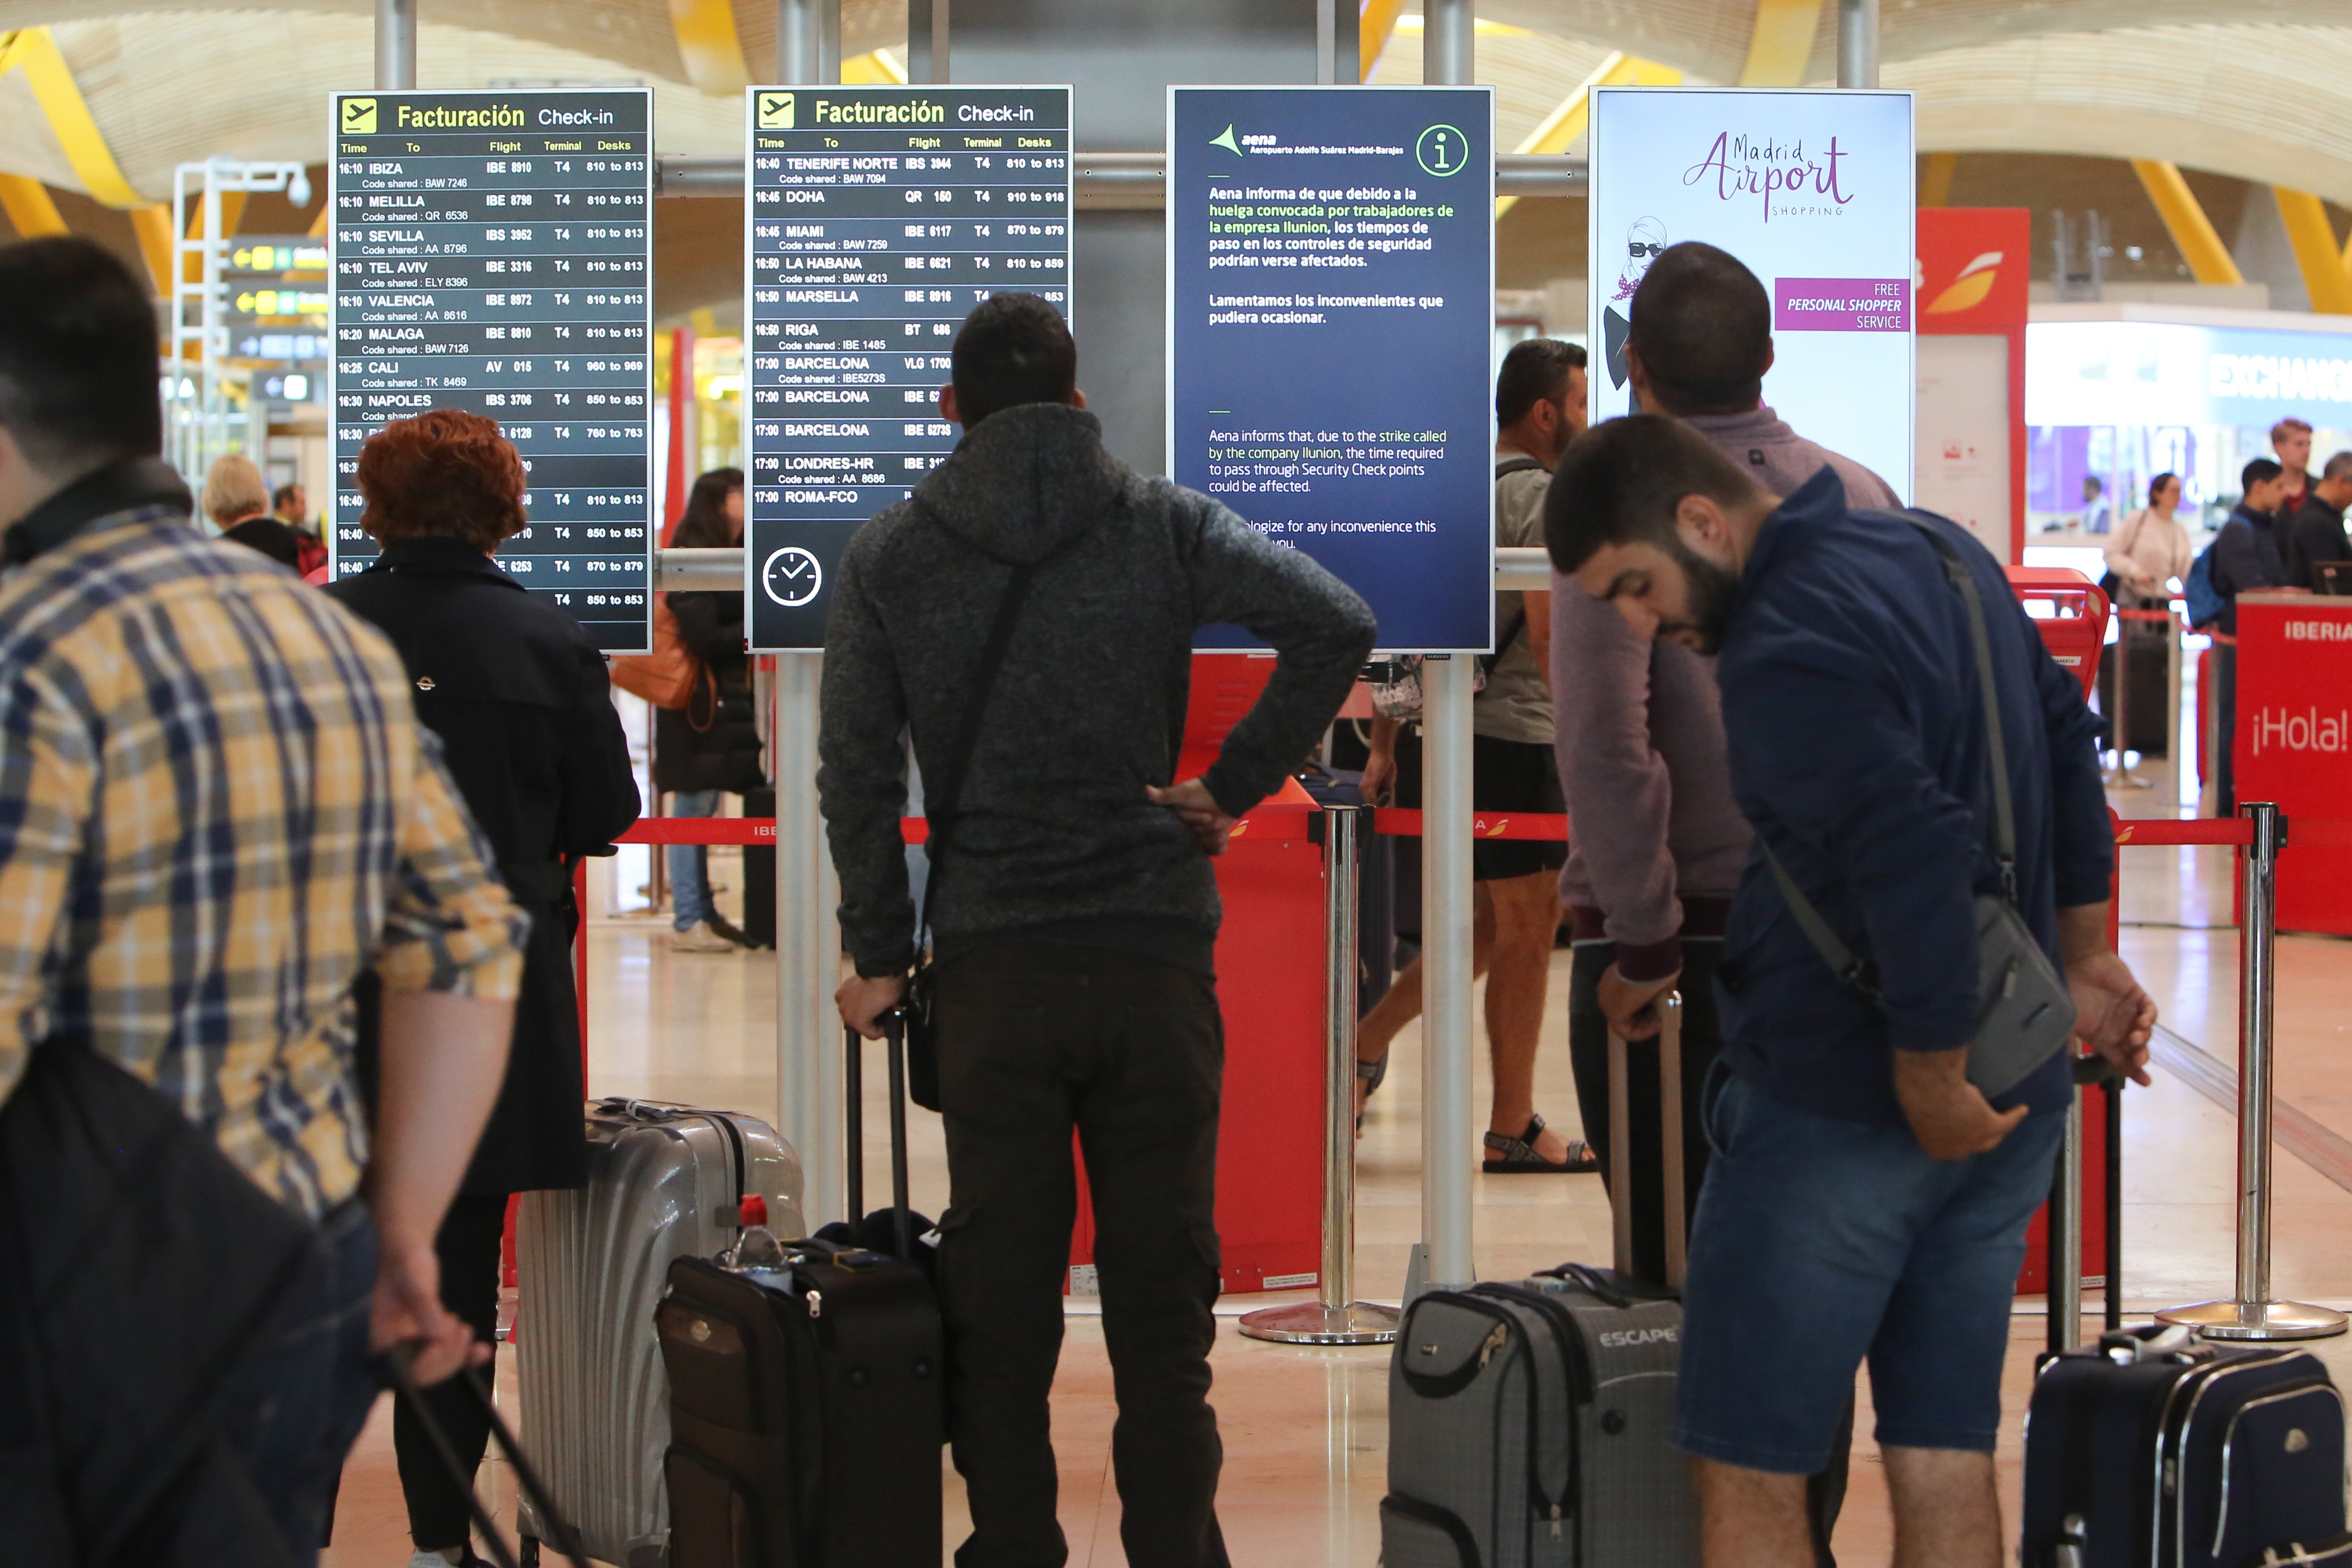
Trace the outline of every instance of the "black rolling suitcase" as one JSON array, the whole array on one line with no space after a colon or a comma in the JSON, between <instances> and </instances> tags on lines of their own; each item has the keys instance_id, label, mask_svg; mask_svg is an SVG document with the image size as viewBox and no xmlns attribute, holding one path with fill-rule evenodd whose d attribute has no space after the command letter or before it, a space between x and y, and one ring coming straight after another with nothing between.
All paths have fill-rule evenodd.
<instances>
[{"instance_id":1,"label":"black rolling suitcase","mask_svg":"<svg viewBox=\"0 0 2352 1568\"><path fill-rule=\"evenodd\" d=\"M938 1568L942 1544L943 1352L941 1321L928 1271L910 1260L918 1246L908 1200L902 1030L894 1020L889 1030L894 1253L829 1239L778 1240L757 1226L719 1259L677 1258L655 1319L671 1387L672 1442L665 1460L671 1516L669 1568ZM853 1173L859 1167L858 1037L849 1035L848 1111ZM853 1175L852 1212L862 1206Z\"/></svg>"},{"instance_id":2,"label":"black rolling suitcase","mask_svg":"<svg viewBox=\"0 0 2352 1568\"><path fill-rule=\"evenodd\" d=\"M2048 1354L2038 1373L2027 1416L2021 1568L2286 1568L2293 1563L2352 1568L2345 1496L2346 1425L2342 1397L2316 1356L2286 1344L2233 1346L2200 1342L2185 1327L2116 1328L2121 1248L2110 1232L2108 1329L2095 1346ZM2048 1278L2061 1279L2065 1229L2078 1223L2061 1203L2049 1227ZM2109 1121L2110 1225L2119 1217L2120 1127Z\"/></svg>"}]
</instances>

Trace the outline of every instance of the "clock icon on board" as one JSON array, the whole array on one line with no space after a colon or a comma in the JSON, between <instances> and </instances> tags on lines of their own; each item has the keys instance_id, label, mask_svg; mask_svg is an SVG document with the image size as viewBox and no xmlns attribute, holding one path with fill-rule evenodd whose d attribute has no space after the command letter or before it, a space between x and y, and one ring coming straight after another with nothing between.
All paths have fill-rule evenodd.
<instances>
[{"instance_id":1,"label":"clock icon on board","mask_svg":"<svg viewBox=\"0 0 2352 1568\"><path fill-rule=\"evenodd\" d=\"M823 571L814 554L801 546L785 546L772 552L762 563L761 576L762 589L772 601L786 609L806 606L817 596L823 582Z\"/></svg>"}]
</instances>

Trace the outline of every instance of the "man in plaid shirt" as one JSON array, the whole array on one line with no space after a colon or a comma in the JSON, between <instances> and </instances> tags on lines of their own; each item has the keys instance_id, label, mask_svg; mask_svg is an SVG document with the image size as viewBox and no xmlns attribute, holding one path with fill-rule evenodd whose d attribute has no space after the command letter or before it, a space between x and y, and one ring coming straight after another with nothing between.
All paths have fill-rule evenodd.
<instances>
[{"instance_id":1,"label":"man in plaid shirt","mask_svg":"<svg viewBox=\"0 0 2352 1568\"><path fill-rule=\"evenodd\" d=\"M439 1306L434 1238L500 1084L527 923L490 870L490 858L412 710L401 659L383 637L260 554L209 540L191 525L188 490L163 460L152 305L129 271L94 244L59 237L0 248L0 1121L37 1052L84 1048L153 1087L267 1194L315 1224L328 1286L316 1313L235 1391L224 1431L291 1563L312 1561L336 1473L373 1396L362 1361L395 1342L419 1342L418 1377L436 1382L471 1355L467 1331ZM354 981L372 969L384 985L383 1067L372 1134L352 1068ZM33 1223L41 1194L16 1191L17 1225ZM92 1395L52 1387L50 1404Z\"/></svg>"}]
</instances>

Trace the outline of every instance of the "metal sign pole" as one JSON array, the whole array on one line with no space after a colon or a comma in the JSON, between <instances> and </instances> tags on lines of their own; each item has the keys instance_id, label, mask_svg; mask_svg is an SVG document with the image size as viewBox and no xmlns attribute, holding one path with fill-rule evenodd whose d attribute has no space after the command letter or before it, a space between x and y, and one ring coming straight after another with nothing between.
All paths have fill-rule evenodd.
<instances>
[{"instance_id":1,"label":"metal sign pole","mask_svg":"<svg viewBox=\"0 0 2352 1568\"><path fill-rule=\"evenodd\" d=\"M1375 1344L1394 1342L1399 1315L1394 1310L1353 1300L1354 1094L1359 997L1359 831L1370 815L1363 807L1335 806L1325 809L1327 1051L1326 1162L1318 1302L1263 1309L1240 1319L1239 1331L1247 1337L1279 1342L1329 1344Z\"/></svg>"},{"instance_id":2,"label":"metal sign pole","mask_svg":"<svg viewBox=\"0 0 2352 1568\"><path fill-rule=\"evenodd\" d=\"M2239 1080L2239 1200L2235 1298L2158 1312L2159 1321L2190 1325L2208 1338L2235 1341L2275 1341L2327 1337L2347 1331L2347 1316L2332 1309L2271 1300L2270 1213L2273 1153L2276 855L2284 841L2284 823L2274 803L2242 803L2239 814L2252 824L2253 842L2241 856L2241 1057Z\"/></svg>"},{"instance_id":3,"label":"metal sign pole","mask_svg":"<svg viewBox=\"0 0 2352 1568\"><path fill-rule=\"evenodd\" d=\"M416 0L376 0L374 45L375 54L374 86L380 90L410 90L416 86L416 49L417 29Z\"/></svg>"},{"instance_id":4,"label":"metal sign pole","mask_svg":"<svg viewBox=\"0 0 2352 1568\"><path fill-rule=\"evenodd\" d=\"M1472 1008L1474 905L1472 883L1472 718L1474 660L1466 655L1425 660L1423 739L1425 794L1423 821L1423 1231L1407 1288L1463 1289L1476 1281L1473 1254Z\"/></svg>"}]
</instances>

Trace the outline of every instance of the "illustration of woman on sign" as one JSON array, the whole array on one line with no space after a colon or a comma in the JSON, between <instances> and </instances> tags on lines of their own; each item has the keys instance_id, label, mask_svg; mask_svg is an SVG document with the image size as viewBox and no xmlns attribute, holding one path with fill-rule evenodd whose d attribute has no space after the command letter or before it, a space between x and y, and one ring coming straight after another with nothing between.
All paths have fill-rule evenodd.
<instances>
[{"instance_id":1,"label":"illustration of woman on sign","mask_svg":"<svg viewBox=\"0 0 2352 1568\"><path fill-rule=\"evenodd\" d=\"M1663 225L1654 218L1646 216L1637 219L1628 229L1627 251L1611 304L1604 309L1605 351L1613 389L1622 389L1628 375L1625 346L1630 331L1630 301L1653 260L1667 247L1667 237Z\"/></svg>"}]
</instances>

